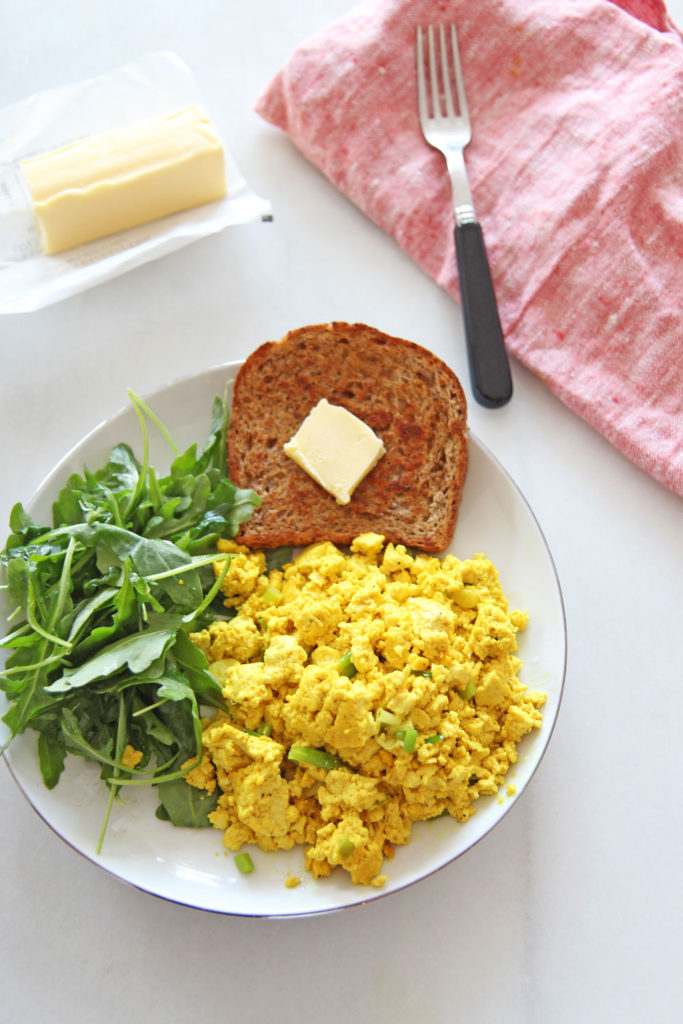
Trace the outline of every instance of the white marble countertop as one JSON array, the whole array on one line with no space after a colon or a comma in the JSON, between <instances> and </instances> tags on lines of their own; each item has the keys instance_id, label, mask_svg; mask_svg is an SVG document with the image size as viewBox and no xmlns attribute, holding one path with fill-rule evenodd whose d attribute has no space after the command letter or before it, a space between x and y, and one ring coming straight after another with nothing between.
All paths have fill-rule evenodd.
<instances>
[{"instance_id":1,"label":"white marble countertop","mask_svg":"<svg viewBox=\"0 0 683 1024\"><path fill-rule=\"evenodd\" d=\"M301 1022L406 1021L536 1024L615 1021L672 1024L682 1018L683 821L678 797L682 759L683 506L680 499L642 473L557 400L538 379L514 363L515 399L505 409L492 413L470 402L470 426L508 469L535 511L554 555L566 603L570 653L563 705L548 753L521 801L478 846L430 878L387 899L333 915L301 920L230 919L161 901L117 881L75 853L43 824L19 791L4 764L0 768L2 928L0 932L0 1022L88 1022L217 1020ZM297 43L351 6L346 0L138 2L7 0L0 5L0 104L115 67L147 52L166 48L178 52L195 72L224 137L253 189L272 200L275 220L231 229L42 311L0 318L0 428L3 478L0 519L5 524L12 503L29 497L53 465L87 431L123 406L127 387L143 394L198 369L244 357L257 345L298 325L333 319L363 321L429 346L468 381L459 308L251 109L258 93ZM677 24L683 24L683 1L668 5Z\"/></svg>"}]
</instances>

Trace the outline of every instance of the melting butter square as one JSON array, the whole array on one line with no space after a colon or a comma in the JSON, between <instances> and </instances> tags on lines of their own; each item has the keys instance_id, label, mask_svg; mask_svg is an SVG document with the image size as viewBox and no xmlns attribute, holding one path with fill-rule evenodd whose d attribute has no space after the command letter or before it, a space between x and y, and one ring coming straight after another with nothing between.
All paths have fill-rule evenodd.
<instances>
[{"instance_id":1,"label":"melting butter square","mask_svg":"<svg viewBox=\"0 0 683 1024\"><path fill-rule=\"evenodd\" d=\"M291 458L342 505L348 504L356 487L377 463L385 452L384 444L367 424L343 407L331 404L323 397L304 420L292 439L284 445L284 451Z\"/></svg>"}]
</instances>

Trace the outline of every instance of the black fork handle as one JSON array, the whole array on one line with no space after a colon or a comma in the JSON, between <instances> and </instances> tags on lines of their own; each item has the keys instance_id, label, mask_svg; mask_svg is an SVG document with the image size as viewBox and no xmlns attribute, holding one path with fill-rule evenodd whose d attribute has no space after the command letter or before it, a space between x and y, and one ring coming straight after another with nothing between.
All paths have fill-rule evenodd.
<instances>
[{"instance_id":1,"label":"black fork handle","mask_svg":"<svg viewBox=\"0 0 683 1024\"><path fill-rule=\"evenodd\" d=\"M455 234L457 262L472 390L477 401L487 408L497 408L506 404L512 396L512 380L481 226L476 220L456 225Z\"/></svg>"}]
</instances>

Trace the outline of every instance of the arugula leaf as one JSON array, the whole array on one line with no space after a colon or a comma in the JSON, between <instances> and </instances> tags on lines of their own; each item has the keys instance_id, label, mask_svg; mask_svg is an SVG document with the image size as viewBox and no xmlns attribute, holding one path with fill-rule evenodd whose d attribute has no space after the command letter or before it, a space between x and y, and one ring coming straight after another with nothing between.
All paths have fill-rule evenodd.
<instances>
[{"instance_id":1,"label":"arugula leaf","mask_svg":"<svg viewBox=\"0 0 683 1024\"><path fill-rule=\"evenodd\" d=\"M160 806L157 812L157 817L172 822L175 826L199 828L204 827L211 827L212 823L209 819L208 815L217 808L218 798L218 790L211 794L187 784L184 779L177 779L159 785L158 790L160 801Z\"/></svg>"},{"instance_id":2,"label":"arugula leaf","mask_svg":"<svg viewBox=\"0 0 683 1024\"><path fill-rule=\"evenodd\" d=\"M28 602L28 583L29 565L25 559L21 557L15 557L7 560L6 565L6 579L10 601L14 604L20 606L27 606Z\"/></svg>"},{"instance_id":3,"label":"arugula leaf","mask_svg":"<svg viewBox=\"0 0 683 1024\"><path fill-rule=\"evenodd\" d=\"M266 552L266 564L268 571L278 570L288 563L292 560L292 550L291 546L283 546Z\"/></svg>"},{"instance_id":4,"label":"arugula leaf","mask_svg":"<svg viewBox=\"0 0 683 1024\"><path fill-rule=\"evenodd\" d=\"M106 573L112 566L124 564L128 558L139 576L157 581L157 589L167 593L172 600L185 607L191 607L201 599L202 593L198 578L192 567L192 558L169 540L143 538L133 531L105 523L88 524L79 523L62 527L48 534L48 539L56 536L73 538L83 546L95 549L99 573Z\"/></svg>"},{"instance_id":5,"label":"arugula leaf","mask_svg":"<svg viewBox=\"0 0 683 1024\"><path fill-rule=\"evenodd\" d=\"M138 483L140 474L140 465L131 448L126 444L119 444L112 451L106 466L95 475L96 480L114 492L122 491L133 493Z\"/></svg>"},{"instance_id":6,"label":"arugula leaf","mask_svg":"<svg viewBox=\"0 0 683 1024\"><path fill-rule=\"evenodd\" d=\"M120 593L120 589L113 587L106 587L98 591L92 596L81 602L72 620L68 638L72 642L76 640L98 611L101 611L105 603L113 606L114 600Z\"/></svg>"},{"instance_id":7,"label":"arugula leaf","mask_svg":"<svg viewBox=\"0 0 683 1024\"><path fill-rule=\"evenodd\" d=\"M224 707L224 701L220 685L209 670L209 664L205 654L190 641L188 636L182 631L178 631L173 649L173 655L197 697L203 703L218 707Z\"/></svg>"},{"instance_id":8,"label":"arugula leaf","mask_svg":"<svg viewBox=\"0 0 683 1024\"><path fill-rule=\"evenodd\" d=\"M67 669L60 678L45 688L47 693L61 693L85 686L91 682L112 676L125 667L133 674L142 673L163 655L175 639L175 631L171 629L146 630L123 639L104 648L82 665L74 669Z\"/></svg>"},{"instance_id":9,"label":"arugula leaf","mask_svg":"<svg viewBox=\"0 0 683 1024\"><path fill-rule=\"evenodd\" d=\"M56 785L63 770L66 753L66 746L62 732L53 728L49 730L41 731L39 735L38 746L39 759L42 777L48 789L52 789Z\"/></svg>"}]
</instances>

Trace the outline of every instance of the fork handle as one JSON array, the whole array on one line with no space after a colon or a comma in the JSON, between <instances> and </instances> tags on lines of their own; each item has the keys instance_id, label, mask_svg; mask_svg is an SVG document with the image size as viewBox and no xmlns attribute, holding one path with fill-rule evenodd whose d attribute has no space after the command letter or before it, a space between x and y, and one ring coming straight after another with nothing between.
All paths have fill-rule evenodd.
<instances>
[{"instance_id":1,"label":"fork handle","mask_svg":"<svg viewBox=\"0 0 683 1024\"><path fill-rule=\"evenodd\" d=\"M512 380L481 226L476 220L455 225L455 238L458 272L472 389L476 400L484 406L491 408L501 407L509 401L512 395Z\"/></svg>"}]
</instances>

